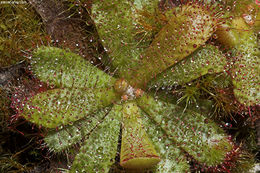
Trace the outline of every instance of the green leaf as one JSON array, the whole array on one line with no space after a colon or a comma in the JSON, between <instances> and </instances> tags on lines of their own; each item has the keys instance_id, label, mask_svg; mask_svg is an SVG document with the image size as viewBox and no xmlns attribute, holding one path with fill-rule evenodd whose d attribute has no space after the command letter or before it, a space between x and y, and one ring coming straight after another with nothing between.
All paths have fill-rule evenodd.
<instances>
[{"instance_id":1,"label":"green leaf","mask_svg":"<svg viewBox=\"0 0 260 173\"><path fill-rule=\"evenodd\" d=\"M144 95L137 100L138 106L142 108L149 116L151 118L165 131L168 136L168 138L174 141L182 148L194 158L199 162L204 163L208 166L215 166L221 164L224 160L228 152L232 150L232 145L227 138L227 136L220 127L219 127L212 121L198 113L188 110L183 113L183 109L178 106L168 103L154 99L148 95Z\"/></svg>"},{"instance_id":2,"label":"green leaf","mask_svg":"<svg viewBox=\"0 0 260 173\"><path fill-rule=\"evenodd\" d=\"M125 168L134 169L143 169L150 168L157 164L160 160L159 156L154 148L154 147L150 141L143 127L141 117L140 118L141 113L135 102L128 102L123 105L123 117L122 138L120 158L120 165Z\"/></svg>"},{"instance_id":3,"label":"green leaf","mask_svg":"<svg viewBox=\"0 0 260 173\"><path fill-rule=\"evenodd\" d=\"M57 130L50 130L44 138L45 143L46 143L48 148L52 151L52 150L56 152L61 152L66 149L68 149L79 142L83 139L87 137L87 136L101 121L105 116L105 115L109 113L111 109L111 107L106 107L105 109L101 110L97 113L96 114L85 117L75 122L71 125L66 125L63 129Z\"/></svg>"},{"instance_id":4,"label":"green leaf","mask_svg":"<svg viewBox=\"0 0 260 173\"><path fill-rule=\"evenodd\" d=\"M248 37L244 38L243 37L241 42L236 47L236 61L235 61L231 71L232 77L232 82L234 86L234 93L239 102L247 106L259 105L260 101L260 68L259 64L260 60L260 54L257 35L255 34L251 31Z\"/></svg>"},{"instance_id":5,"label":"green leaf","mask_svg":"<svg viewBox=\"0 0 260 173\"><path fill-rule=\"evenodd\" d=\"M32 70L36 74L39 79L52 85L59 87L65 87L70 88L68 87L87 88L99 88L113 86L115 79L91 64L78 55L68 50L65 50L53 47L39 47L33 54L31 61Z\"/></svg>"},{"instance_id":6,"label":"green leaf","mask_svg":"<svg viewBox=\"0 0 260 173\"><path fill-rule=\"evenodd\" d=\"M220 1L222 5L223 5L227 8L229 8L229 10L225 10L224 13L225 11L225 17L227 18L231 16L235 17L240 16L242 16L245 12L247 9L247 8L253 11L252 8L253 6L255 9L255 11L258 7L259 9L259 7L255 1L253 0L245 0L241 1L235 0L223 0L222 2Z\"/></svg>"},{"instance_id":7,"label":"green leaf","mask_svg":"<svg viewBox=\"0 0 260 173\"><path fill-rule=\"evenodd\" d=\"M113 102L119 99L115 92L113 88L88 89L88 88L81 89L73 88L71 89L66 88L62 89L55 89L40 93L34 96L27 101L25 101L22 114L26 119L33 123L49 128L54 128L63 125L71 124L73 122L94 113L100 109L109 105Z\"/></svg>"},{"instance_id":8,"label":"green leaf","mask_svg":"<svg viewBox=\"0 0 260 173\"><path fill-rule=\"evenodd\" d=\"M259 75L260 77L260 68L259 64L260 60L260 54L258 42L258 37L250 27L246 23L242 17L237 17L230 21L226 24L221 26L216 33L217 33L218 37L218 41L227 46L233 48L233 52L235 52L234 63L231 70L232 82L234 86L234 94L238 101L244 105L249 106L256 105L260 103L260 85L259 87L260 80ZM241 8L243 3L239 3L237 7Z\"/></svg>"},{"instance_id":9,"label":"green leaf","mask_svg":"<svg viewBox=\"0 0 260 173\"><path fill-rule=\"evenodd\" d=\"M149 88L155 87L157 88L166 87L164 88L171 86L182 85L200 77L209 73L218 73L224 71L227 64L226 60L225 55L214 46L210 45L205 46L207 47L203 47L197 50L192 54L183 60L174 65L158 75L156 78L151 81L148 85Z\"/></svg>"},{"instance_id":10,"label":"green leaf","mask_svg":"<svg viewBox=\"0 0 260 173\"><path fill-rule=\"evenodd\" d=\"M126 73L125 79L128 80L131 85L140 87L145 88L146 84L153 78L157 76L157 75L184 58L189 55L206 42L216 29L217 25L217 18L214 14L214 10L210 13L211 8L206 10L203 6L195 3L189 3L177 9L174 14L169 21L167 25L165 25L155 37L149 48L146 49L142 59L138 65L133 69L129 69Z\"/></svg>"},{"instance_id":11,"label":"green leaf","mask_svg":"<svg viewBox=\"0 0 260 173\"><path fill-rule=\"evenodd\" d=\"M110 112L105 118L103 122L94 130L86 140L81 148L79 153L76 156L71 169L70 172L75 173L79 172L94 173L107 173L113 163L114 163L117 151L118 141L120 130L120 124L122 116L122 106L118 105L114 105L114 106Z\"/></svg>"},{"instance_id":12,"label":"green leaf","mask_svg":"<svg viewBox=\"0 0 260 173\"><path fill-rule=\"evenodd\" d=\"M226 20L228 21L224 24L220 25L216 32L217 38L218 41L229 48L233 48L237 46L241 46L239 45L242 44L247 40L248 42L248 39L252 33L252 31L251 29L246 23L242 17L237 17L231 20Z\"/></svg>"},{"instance_id":13,"label":"green leaf","mask_svg":"<svg viewBox=\"0 0 260 173\"><path fill-rule=\"evenodd\" d=\"M141 11L145 11L152 14L158 9L158 4L159 0L147 0L143 1L139 0L104 0L102 1L98 0L94 0L92 8L92 17L94 21L100 38L105 49L109 54L113 66L116 67L121 77L127 69L135 66L143 50L149 46L151 38L151 33L145 32L143 27L139 24L139 20L145 18L140 13Z\"/></svg>"},{"instance_id":14,"label":"green leaf","mask_svg":"<svg viewBox=\"0 0 260 173\"><path fill-rule=\"evenodd\" d=\"M185 173L190 172L190 166L183 152L172 140L168 139L165 133L161 128L142 111L142 118L145 129L146 132L154 145L156 150L159 152L161 160L158 164L154 170L154 173L174 173L172 172Z\"/></svg>"}]
</instances>

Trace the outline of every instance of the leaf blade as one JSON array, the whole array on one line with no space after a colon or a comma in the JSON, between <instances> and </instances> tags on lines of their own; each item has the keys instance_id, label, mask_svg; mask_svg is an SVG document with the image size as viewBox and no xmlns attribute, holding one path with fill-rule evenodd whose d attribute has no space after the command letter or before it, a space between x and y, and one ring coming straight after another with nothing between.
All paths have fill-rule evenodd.
<instances>
[{"instance_id":1,"label":"leaf blade","mask_svg":"<svg viewBox=\"0 0 260 173\"><path fill-rule=\"evenodd\" d=\"M170 139L174 141L182 148L191 155L198 161L204 163L208 166L215 166L223 162L228 152L232 150L233 146L227 138L227 136L220 127L217 126L214 122L195 112L187 110L185 112L179 107L175 105L158 100L153 99L150 95L144 95L137 100L138 106L142 108L155 122L161 126L161 127L166 133Z\"/></svg>"},{"instance_id":2,"label":"leaf blade","mask_svg":"<svg viewBox=\"0 0 260 173\"><path fill-rule=\"evenodd\" d=\"M161 160L158 164L155 169L154 168L155 173L170 173L175 172L182 173L190 172L190 166L183 152L172 140L168 139L164 131L160 127L159 125L158 125L151 119L142 110L142 118L146 132L159 153L160 155Z\"/></svg>"},{"instance_id":3,"label":"leaf blade","mask_svg":"<svg viewBox=\"0 0 260 173\"><path fill-rule=\"evenodd\" d=\"M114 85L115 79L99 69L78 55L68 50L64 50L59 48L42 46L36 50L33 54L31 61L32 70L36 75L39 79L49 84L49 85L53 85L57 87L64 87L68 88L72 87L81 88L95 88L110 87Z\"/></svg>"},{"instance_id":4,"label":"leaf blade","mask_svg":"<svg viewBox=\"0 0 260 173\"><path fill-rule=\"evenodd\" d=\"M148 85L149 88L154 87L156 86L157 88L173 86L180 85L182 85L198 78L209 73L217 73L222 72L225 70L225 66L227 65L226 59L224 54L218 50L215 46L209 45L208 45L204 48L202 48L196 51L192 54L183 60L174 65L158 75L156 78L151 80Z\"/></svg>"},{"instance_id":5,"label":"leaf blade","mask_svg":"<svg viewBox=\"0 0 260 173\"><path fill-rule=\"evenodd\" d=\"M200 5L196 3L187 4L183 5L179 10L177 7L174 14L169 21L160 31L155 37L149 47L145 51L142 59L138 65L132 69L128 70L125 78L129 81L131 85L140 87L145 88L148 82L162 72L168 68L192 53L199 47L206 42L208 38L212 35L216 28L217 24L217 18L214 14L207 10L206 10Z\"/></svg>"},{"instance_id":6,"label":"leaf blade","mask_svg":"<svg viewBox=\"0 0 260 173\"><path fill-rule=\"evenodd\" d=\"M145 131L143 127L142 120L140 116L140 111L137 106L135 102L128 102L123 105L123 117L122 138L120 158L120 165L125 168L134 169L143 169L150 168L157 164L160 160L160 158L153 146Z\"/></svg>"},{"instance_id":7,"label":"leaf blade","mask_svg":"<svg viewBox=\"0 0 260 173\"><path fill-rule=\"evenodd\" d=\"M120 131L120 126L122 115L121 111L123 107L120 105L114 105L114 106L108 115L107 115L102 123L98 125L97 129L92 132L89 137L85 142L85 144L81 147L80 151L75 158L70 172L80 172L99 173L108 172L110 168L114 161L116 155L117 149L118 139Z\"/></svg>"},{"instance_id":8,"label":"leaf blade","mask_svg":"<svg viewBox=\"0 0 260 173\"><path fill-rule=\"evenodd\" d=\"M45 135L44 140L48 148L52 151L58 152L62 152L62 151L70 148L84 138L96 127L98 123L100 123L107 113L109 113L111 109L111 107L107 107L104 109L99 111L97 114L86 117L83 118L75 122L71 125L66 126L62 129L57 131L58 130L53 130L48 132L46 136Z\"/></svg>"},{"instance_id":9,"label":"leaf blade","mask_svg":"<svg viewBox=\"0 0 260 173\"><path fill-rule=\"evenodd\" d=\"M86 88L85 89L79 88L65 88L63 89L55 89L40 93L25 101L23 109L21 115L31 122L36 124L42 126L49 128L55 128L60 126L69 124L97 111L100 109L109 105L120 98L115 92L113 88L90 89Z\"/></svg>"}]
</instances>

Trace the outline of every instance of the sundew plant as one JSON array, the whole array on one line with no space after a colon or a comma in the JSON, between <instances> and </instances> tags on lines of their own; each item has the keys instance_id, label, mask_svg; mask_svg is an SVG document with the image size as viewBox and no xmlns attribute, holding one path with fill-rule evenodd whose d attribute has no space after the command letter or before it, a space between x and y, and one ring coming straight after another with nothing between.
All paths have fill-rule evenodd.
<instances>
[{"instance_id":1,"label":"sundew plant","mask_svg":"<svg viewBox=\"0 0 260 173\"><path fill-rule=\"evenodd\" d=\"M30 57L30 70L48 88L17 102L14 98L15 109L19 115L38 126L48 130L44 138L45 145L52 152L61 154L65 151L73 155L73 160L68 165L67 171L72 173L109 172L146 172L163 173L200 172L248 172L250 167L245 165L240 147L232 139L219 125L208 117L207 112L212 110L200 111L196 106L188 107L165 97L174 88L199 81L203 76L222 73L228 76L219 81L228 80L237 102L245 108L252 107L259 104L259 52L256 33L258 24L257 20L259 8L253 1L219 1L201 0L181 1L180 5L171 5L169 1L149 0L93 0L91 11L91 17L94 22L99 38L106 54L101 58L108 70L103 71L70 50L47 46L41 46L33 51ZM186 103L198 98L191 96L185 96L177 100L190 99ZM248 7L255 10L248 11Z\"/></svg>"}]
</instances>

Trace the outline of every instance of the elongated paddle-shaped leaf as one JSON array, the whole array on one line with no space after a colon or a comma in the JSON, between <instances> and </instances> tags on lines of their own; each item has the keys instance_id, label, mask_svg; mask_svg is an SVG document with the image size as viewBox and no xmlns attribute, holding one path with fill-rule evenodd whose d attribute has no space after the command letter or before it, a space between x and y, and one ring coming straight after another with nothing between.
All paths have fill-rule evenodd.
<instances>
[{"instance_id":1,"label":"elongated paddle-shaped leaf","mask_svg":"<svg viewBox=\"0 0 260 173\"><path fill-rule=\"evenodd\" d=\"M257 35L248 26L241 17L237 17L220 28L219 28L217 32L219 41L227 46L232 47L235 53L234 64L231 69L232 81L234 88L234 93L239 102L247 106L256 105L260 103L260 77L259 79L260 73L260 69L259 65L260 59L260 54Z\"/></svg>"},{"instance_id":2,"label":"elongated paddle-shaped leaf","mask_svg":"<svg viewBox=\"0 0 260 173\"><path fill-rule=\"evenodd\" d=\"M161 73L154 79L148 84L148 87L159 87L157 88L163 87L167 87L175 85L182 85L209 73L216 73L223 72L227 63L226 59L224 54L219 51L216 47L211 45L207 45L206 47L201 48L197 50L188 57Z\"/></svg>"},{"instance_id":3,"label":"elongated paddle-shaped leaf","mask_svg":"<svg viewBox=\"0 0 260 173\"><path fill-rule=\"evenodd\" d=\"M120 126L122 114L122 106L118 105L114 105L114 106L110 112L105 118L103 122L97 126L97 127L90 135L81 148L79 153L76 156L71 169L70 172L75 173L79 172L94 173L107 173L113 163L114 163L117 151L118 141L120 130Z\"/></svg>"},{"instance_id":4,"label":"elongated paddle-shaped leaf","mask_svg":"<svg viewBox=\"0 0 260 173\"><path fill-rule=\"evenodd\" d=\"M102 108L107 106L111 104L118 99L118 97L113 88L87 89L89 88L82 89L72 88L66 88L62 89L57 89L49 90L45 92L37 94L25 102L23 109L22 115L28 120L38 125L41 125L48 128L53 128L57 127L61 125L66 125L78 120L95 112Z\"/></svg>"},{"instance_id":5,"label":"elongated paddle-shaped leaf","mask_svg":"<svg viewBox=\"0 0 260 173\"><path fill-rule=\"evenodd\" d=\"M101 122L104 117L111 109L111 107L106 107L105 109L101 110L97 113L96 114L85 117L75 122L71 125L68 125L59 130L53 130L49 132L48 133L45 137L44 140L50 150L52 150L56 152L60 152L64 150L69 148L75 144L79 143L82 139L87 138L87 135L97 126L99 122Z\"/></svg>"},{"instance_id":6,"label":"elongated paddle-shaped leaf","mask_svg":"<svg viewBox=\"0 0 260 173\"><path fill-rule=\"evenodd\" d=\"M237 98L239 102L247 106L258 105L260 102L260 65L259 67L260 59L260 52L258 43L257 39L257 35L252 32L250 32L250 36L246 38L244 38L244 41L240 44L236 46L237 50L237 54L235 63L234 64L232 71L232 78L233 76L232 82L235 87L234 90L235 97Z\"/></svg>"},{"instance_id":7,"label":"elongated paddle-shaped leaf","mask_svg":"<svg viewBox=\"0 0 260 173\"><path fill-rule=\"evenodd\" d=\"M189 55L204 43L205 43L215 30L217 25L217 20L213 13L211 13L209 9L195 3L193 4L189 4L183 5L179 11L176 11L176 15L172 16L167 25L165 25L155 37L149 48L147 48L142 56L143 57L138 66L133 69L129 69L129 71L125 74L125 78L129 81L131 85L140 87L144 87L151 79L157 76L157 75L184 58Z\"/></svg>"},{"instance_id":8,"label":"elongated paddle-shaped leaf","mask_svg":"<svg viewBox=\"0 0 260 173\"><path fill-rule=\"evenodd\" d=\"M172 172L185 173L190 172L190 167L186 158L183 152L172 140L168 139L166 133L161 129L159 125L158 125L152 120L142 111L142 118L145 130L155 147L155 148L159 153L161 160L158 164L154 170L154 173L174 173Z\"/></svg>"},{"instance_id":9,"label":"elongated paddle-shaped leaf","mask_svg":"<svg viewBox=\"0 0 260 173\"><path fill-rule=\"evenodd\" d=\"M89 62L85 60L80 56L68 50L52 47L39 47L33 54L31 61L32 70L36 74L39 79L51 85L58 87L62 87L91 88L100 88L104 87L113 86L115 79L104 72L100 70Z\"/></svg>"},{"instance_id":10,"label":"elongated paddle-shaped leaf","mask_svg":"<svg viewBox=\"0 0 260 173\"><path fill-rule=\"evenodd\" d=\"M148 95L145 95L137 100L139 106L158 124L162 127L170 139L174 141L182 148L191 155L199 162L204 163L208 166L215 166L223 162L228 152L231 151L232 147L222 129L213 122L205 117L195 112L187 110L185 112L179 107L175 105L154 99Z\"/></svg>"},{"instance_id":11,"label":"elongated paddle-shaped leaf","mask_svg":"<svg viewBox=\"0 0 260 173\"><path fill-rule=\"evenodd\" d=\"M125 168L136 169L141 169L150 168L152 167L160 161L159 155L158 155L148 137L143 127L141 117L141 113L135 102L128 102L130 103L125 103L123 106L123 121L122 136L122 140L120 158L120 165Z\"/></svg>"}]
</instances>

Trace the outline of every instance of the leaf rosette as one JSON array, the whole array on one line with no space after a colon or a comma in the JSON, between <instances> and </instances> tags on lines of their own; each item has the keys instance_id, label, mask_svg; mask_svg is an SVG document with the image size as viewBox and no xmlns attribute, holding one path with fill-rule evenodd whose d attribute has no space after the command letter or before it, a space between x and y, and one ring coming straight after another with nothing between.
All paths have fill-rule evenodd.
<instances>
[{"instance_id":1,"label":"leaf rosette","mask_svg":"<svg viewBox=\"0 0 260 173\"><path fill-rule=\"evenodd\" d=\"M105 0L103 1L93 1L92 16L102 43L110 58L112 67L116 75L112 76L99 69L79 56L67 50L51 47L41 47L34 52L31 61L32 72L41 80L53 88L33 96L24 102L21 115L31 122L50 129L44 139L48 147L55 152L61 152L78 144L81 146L71 166L70 172L108 172L115 161L116 156L120 153L120 166L127 170L151 170L155 172L190 172L190 168L187 154L206 168L222 172L225 168L218 166L226 161L226 157L233 149L233 144L222 129L215 123L202 114L192 110L184 111L182 107L154 96L147 88L151 88L155 85L166 86L186 83L208 73L223 71L226 63L224 56L215 46L207 45L202 47L215 31L218 24L219 14L214 12L215 6L211 4L207 6L199 2L190 2L182 6L182 8L171 9L166 24L162 25L157 24L155 19L148 17L161 15L158 8L158 1L147 0L143 1L137 0ZM158 33L154 34L149 28L157 27ZM207 64L209 58L212 64ZM143 23L147 19L147 23Z\"/></svg>"}]
</instances>

